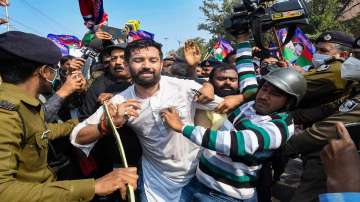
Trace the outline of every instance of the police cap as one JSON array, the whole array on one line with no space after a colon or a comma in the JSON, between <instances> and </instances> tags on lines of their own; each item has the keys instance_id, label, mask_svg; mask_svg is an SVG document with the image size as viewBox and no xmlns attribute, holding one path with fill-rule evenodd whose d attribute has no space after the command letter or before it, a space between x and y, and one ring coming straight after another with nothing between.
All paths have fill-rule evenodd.
<instances>
[{"instance_id":1,"label":"police cap","mask_svg":"<svg viewBox=\"0 0 360 202\"><path fill-rule=\"evenodd\" d=\"M105 51L108 53L112 53L110 52L116 49L118 49L125 50L125 49L127 45L127 43L119 43L119 44L107 46L105 49Z\"/></svg>"},{"instance_id":2,"label":"police cap","mask_svg":"<svg viewBox=\"0 0 360 202\"><path fill-rule=\"evenodd\" d=\"M21 58L42 64L52 65L53 66L57 64L60 60L62 56L60 50L53 42L48 39L33 34L17 31L11 31L0 34L0 50L4 52L10 54L0 54L0 61L6 61L10 59L16 60L16 58Z\"/></svg>"},{"instance_id":3,"label":"police cap","mask_svg":"<svg viewBox=\"0 0 360 202\"><path fill-rule=\"evenodd\" d=\"M353 45L353 51L360 52L360 37L358 37L355 41Z\"/></svg>"},{"instance_id":4,"label":"police cap","mask_svg":"<svg viewBox=\"0 0 360 202\"><path fill-rule=\"evenodd\" d=\"M334 43L342 45L350 48L352 47L354 42L354 38L342 32L336 31L329 31L321 34L317 39L315 43L323 42Z\"/></svg>"}]
</instances>

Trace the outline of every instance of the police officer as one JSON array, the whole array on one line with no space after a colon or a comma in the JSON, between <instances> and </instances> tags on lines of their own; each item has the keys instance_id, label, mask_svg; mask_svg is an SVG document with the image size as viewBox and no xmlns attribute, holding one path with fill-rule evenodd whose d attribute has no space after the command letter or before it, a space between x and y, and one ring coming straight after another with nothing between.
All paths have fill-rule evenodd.
<instances>
[{"instance_id":1,"label":"police officer","mask_svg":"<svg viewBox=\"0 0 360 202\"><path fill-rule=\"evenodd\" d=\"M333 113L338 106L339 102L343 101L342 98L348 95L349 82L341 78L340 69L344 60L348 58L351 48L354 42L354 39L344 33L336 31L328 31L330 32L325 32L318 37L315 44L317 51L313 57L313 66L304 76L307 81L308 88L307 92L298 109L293 112L294 120L296 124L304 124L310 125L319 120ZM335 101L339 99L341 101Z\"/></svg>"},{"instance_id":2,"label":"police officer","mask_svg":"<svg viewBox=\"0 0 360 202\"><path fill-rule=\"evenodd\" d=\"M288 142L285 148L288 155L302 154L304 158L304 169L301 180L301 183L292 200L293 202L312 201L318 201L318 194L326 192L326 177L324 172L322 163L319 157L319 151L327 144L329 139L338 137L335 127L335 123L338 122L351 123L360 121L360 84L356 81L360 81L360 37L353 44L352 56L347 59L340 68L341 75L340 73L341 79L354 81L356 84L353 85L347 99L337 108L335 113L322 120L315 123L301 134L293 136Z\"/></svg>"},{"instance_id":3,"label":"police officer","mask_svg":"<svg viewBox=\"0 0 360 202\"><path fill-rule=\"evenodd\" d=\"M41 93L45 93L51 91L51 85L56 78L57 70L56 64L60 61L61 54L57 46L47 39L31 34L13 31L0 34L0 72L3 82L0 87L0 195L1 201L89 201L96 195L107 195L119 189L124 196L126 192L125 183L136 185L137 177L135 168L118 169L96 180L92 179L65 181L56 181L56 177L47 164L48 141L69 134L77 121L70 121L63 124L45 124L44 119L44 113L37 97Z\"/></svg>"}]
</instances>

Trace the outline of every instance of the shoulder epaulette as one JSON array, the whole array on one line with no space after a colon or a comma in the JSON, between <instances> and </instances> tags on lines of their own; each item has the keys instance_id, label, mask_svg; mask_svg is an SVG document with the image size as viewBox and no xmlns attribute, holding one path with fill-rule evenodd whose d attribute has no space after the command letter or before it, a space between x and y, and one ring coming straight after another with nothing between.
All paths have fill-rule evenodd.
<instances>
[{"instance_id":1,"label":"shoulder epaulette","mask_svg":"<svg viewBox=\"0 0 360 202\"><path fill-rule=\"evenodd\" d=\"M326 59L324 64L327 65L328 65L335 62L339 62L343 63L344 61L344 60L337 58L331 57L333 58L331 58L327 60Z\"/></svg>"},{"instance_id":2,"label":"shoulder epaulette","mask_svg":"<svg viewBox=\"0 0 360 202\"><path fill-rule=\"evenodd\" d=\"M16 105L4 100L0 100L0 108L3 109L11 111L16 111L17 107Z\"/></svg>"}]
</instances>

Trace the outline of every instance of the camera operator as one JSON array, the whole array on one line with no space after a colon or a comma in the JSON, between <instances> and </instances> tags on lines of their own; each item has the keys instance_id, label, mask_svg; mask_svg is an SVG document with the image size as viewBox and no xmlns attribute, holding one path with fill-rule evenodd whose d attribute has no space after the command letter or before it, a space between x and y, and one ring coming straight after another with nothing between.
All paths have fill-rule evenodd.
<instances>
[{"instance_id":1,"label":"camera operator","mask_svg":"<svg viewBox=\"0 0 360 202\"><path fill-rule=\"evenodd\" d=\"M360 38L358 38L353 45L352 56L345 60L339 70L342 73L340 75L343 80L353 81L353 85L351 86L349 95L346 100L343 101L333 114L313 124L302 133L291 138L285 148L286 153L290 156L302 154L304 171L301 179L301 183L299 187L296 191L292 201L318 201L318 195L326 192L326 177L319 153L323 147L327 144L329 140L337 137L337 133L334 125L338 122L351 123L360 121L360 86L358 82L360 79L359 71L360 65L360 54L359 56L360 48Z\"/></svg>"}]
</instances>

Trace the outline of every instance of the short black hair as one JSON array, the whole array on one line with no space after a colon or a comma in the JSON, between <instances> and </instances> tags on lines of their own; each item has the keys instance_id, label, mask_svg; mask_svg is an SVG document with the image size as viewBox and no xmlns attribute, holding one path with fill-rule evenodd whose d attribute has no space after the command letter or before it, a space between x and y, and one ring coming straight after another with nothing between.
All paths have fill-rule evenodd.
<instances>
[{"instance_id":1,"label":"short black hair","mask_svg":"<svg viewBox=\"0 0 360 202\"><path fill-rule=\"evenodd\" d=\"M125 49L124 57L126 62L129 62L131 54L134 50L146 48L150 47L154 47L157 49L158 49L160 55L160 59L163 60L163 56L162 49L161 51L162 46L161 44L154 41L155 40L146 39L142 39L140 40L139 40L129 43Z\"/></svg>"},{"instance_id":2,"label":"short black hair","mask_svg":"<svg viewBox=\"0 0 360 202\"><path fill-rule=\"evenodd\" d=\"M24 59L2 50L0 50L0 54L6 59L1 60L0 63L0 71L1 77L4 83L5 82L14 84L18 84L22 83L32 76L36 69L43 65L42 64L28 60Z\"/></svg>"},{"instance_id":3,"label":"short black hair","mask_svg":"<svg viewBox=\"0 0 360 202\"><path fill-rule=\"evenodd\" d=\"M229 64L231 63L231 58L234 56L236 56L236 50L231 51L224 59L223 62Z\"/></svg>"},{"instance_id":4,"label":"short black hair","mask_svg":"<svg viewBox=\"0 0 360 202\"><path fill-rule=\"evenodd\" d=\"M264 59L273 58L274 58L278 60L280 59L275 55L271 54L271 53L270 51L265 49L266 50L261 50L259 54L260 60L261 63Z\"/></svg>"},{"instance_id":5,"label":"short black hair","mask_svg":"<svg viewBox=\"0 0 360 202\"><path fill-rule=\"evenodd\" d=\"M74 56L68 55L67 56L63 56L60 61L60 65L64 65L68 60L71 60L75 58Z\"/></svg>"},{"instance_id":6,"label":"short black hair","mask_svg":"<svg viewBox=\"0 0 360 202\"><path fill-rule=\"evenodd\" d=\"M237 71L236 67L230 64L226 63L220 63L218 64L217 64L213 66L213 70L210 72L209 77L209 82L212 83L213 83L215 75L215 72L230 70L234 70L236 73Z\"/></svg>"}]
</instances>

